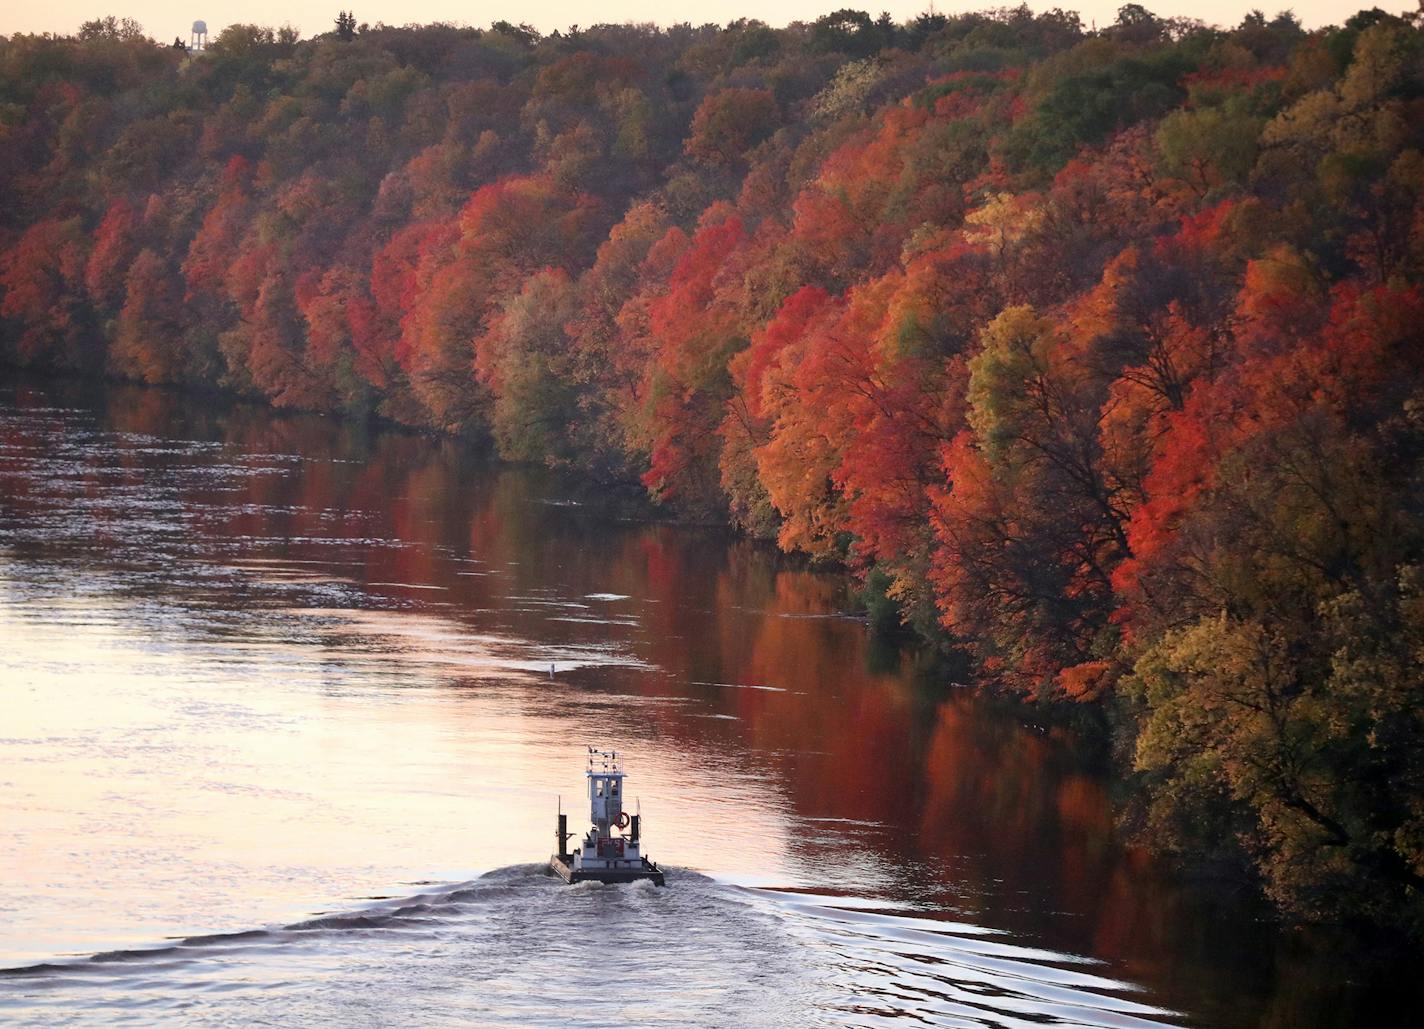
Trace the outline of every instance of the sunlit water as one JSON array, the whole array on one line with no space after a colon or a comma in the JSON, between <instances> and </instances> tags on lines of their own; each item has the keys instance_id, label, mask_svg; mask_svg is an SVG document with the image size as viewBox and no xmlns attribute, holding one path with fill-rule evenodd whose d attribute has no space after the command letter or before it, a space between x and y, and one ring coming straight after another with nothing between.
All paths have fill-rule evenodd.
<instances>
[{"instance_id":1,"label":"sunlit water","mask_svg":"<svg viewBox=\"0 0 1424 1029\"><path fill-rule=\"evenodd\" d=\"M1382 995L1331 968L1327 955L1268 933L1247 910L1206 904L1116 839L1105 779L1070 736L1033 727L867 638L836 576L809 572L756 545L615 518L595 489L528 472L496 470L452 444L125 388L96 396L72 387L9 384L0 399L0 1020L597 1025L870 1025L899 1020L955 1025L1348 1024ZM619 747L644 818L646 850L669 870L667 888L566 886L545 872L559 802L580 823L584 743Z\"/></svg>"}]
</instances>

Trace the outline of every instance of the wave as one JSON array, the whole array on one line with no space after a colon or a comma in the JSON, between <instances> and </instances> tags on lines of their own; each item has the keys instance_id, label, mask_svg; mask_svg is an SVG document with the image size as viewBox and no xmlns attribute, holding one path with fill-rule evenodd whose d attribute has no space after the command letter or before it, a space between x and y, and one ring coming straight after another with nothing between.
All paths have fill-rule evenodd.
<instances>
[{"instance_id":1,"label":"wave","mask_svg":"<svg viewBox=\"0 0 1424 1029\"><path fill-rule=\"evenodd\" d=\"M0 1017L102 1021L128 1007L181 1010L192 1021L194 996L203 996L199 1021L475 1021L485 1024L550 1024L577 1010L584 1019L645 1025L877 1025L908 1018L925 1024L1018 1026L1069 1025L1134 1029L1179 1023L1180 1015L1159 1007L1092 959L1017 943L999 930L914 914L862 899L729 885L684 868L668 868L668 886L565 885L540 864L519 864L416 892L281 925L187 937L166 943L0 970Z\"/></svg>"}]
</instances>

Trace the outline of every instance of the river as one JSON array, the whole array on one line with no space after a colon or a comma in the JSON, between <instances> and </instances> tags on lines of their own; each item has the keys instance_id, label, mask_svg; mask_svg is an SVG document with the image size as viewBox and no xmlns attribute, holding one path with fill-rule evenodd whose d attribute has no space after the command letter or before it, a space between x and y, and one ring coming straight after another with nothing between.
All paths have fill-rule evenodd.
<instances>
[{"instance_id":1,"label":"river","mask_svg":"<svg viewBox=\"0 0 1424 1029\"><path fill-rule=\"evenodd\" d=\"M916 653L875 642L855 616L844 580L724 534L621 518L596 487L536 470L501 468L456 443L148 389L49 383L0 378L0 1019L9 1022L670 1025L1351 1025L1407 999L1380 974L1364 974L1317 935L1273 931L1251 901L1182 882L1120 838L1098 749L936 675ZM582 827L584 744L618 748L643 817L646 852L669 869L667 887L566 886L545 873L559 802Z\"/></svg>"}]
</instances>

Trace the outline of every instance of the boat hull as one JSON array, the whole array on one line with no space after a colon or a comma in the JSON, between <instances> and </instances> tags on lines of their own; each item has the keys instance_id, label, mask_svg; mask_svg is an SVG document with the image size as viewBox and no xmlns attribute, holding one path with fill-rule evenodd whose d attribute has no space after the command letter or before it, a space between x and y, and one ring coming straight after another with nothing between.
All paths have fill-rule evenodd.
<instances>
[{"instance_id":1,"label":"boat hull","mask_svg":"<svg viewBox=\"0 0 1424 1029\"><path fill-rule=\"evenodd\" d=\"M642 858L640 867L614 869L592 870L574 869L569 861L557 855L552 855L550 862L550 869L567 883L571 884L588 881L610 884L625 883L649 880L658 886L665 886L664 872L654 863Z\"/></svg>"}]
</instances>

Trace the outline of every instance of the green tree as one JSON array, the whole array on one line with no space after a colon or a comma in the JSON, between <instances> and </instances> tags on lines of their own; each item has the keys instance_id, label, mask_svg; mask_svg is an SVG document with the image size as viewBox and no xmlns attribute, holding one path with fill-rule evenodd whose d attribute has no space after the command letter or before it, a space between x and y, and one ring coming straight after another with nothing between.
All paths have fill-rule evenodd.
<instances>
[{"instance_id":1,"label":"green tree","mask_svg":"<svg viewBox=\"0 0 1424 1029\"><path fill-rule=\"evenodd\" d=\"M1264 121L1238 109L1239 105L1229 104L1224 106L1174 111L1163 120L1154 136L1163 170L1186 184L1201 197L1225 185L1243 185L1255 164L1258 138Z\"/></svg>"},{"instance_id":2,"label":"green tree","mask_svg":"<svg viewBox=\"0 0 1424 1029\"><path fill-rule=\"evenodd\" d=\"M127 17L119 18L112 15L86 21L79 28L77 36L80 40L108 40L129 41L142 40L147 38L142 25L134 19Z\"/></svg>"},{"instance_id":3,"label":"green tree","mask_svg":"<svg viewBox=\"0 0 1424 1029\"><path fill-rule=\"evenodd\" d=\"M519 293L507 300L492 320L490 329L476 344L477 368L494 395L490 424L500 455L507 460L564 465L574 460L571 436L577 413L571 349L566 327L574 318L576 296L566 273L547 269L529 278Z\"/></svg>"}]
</instances>

